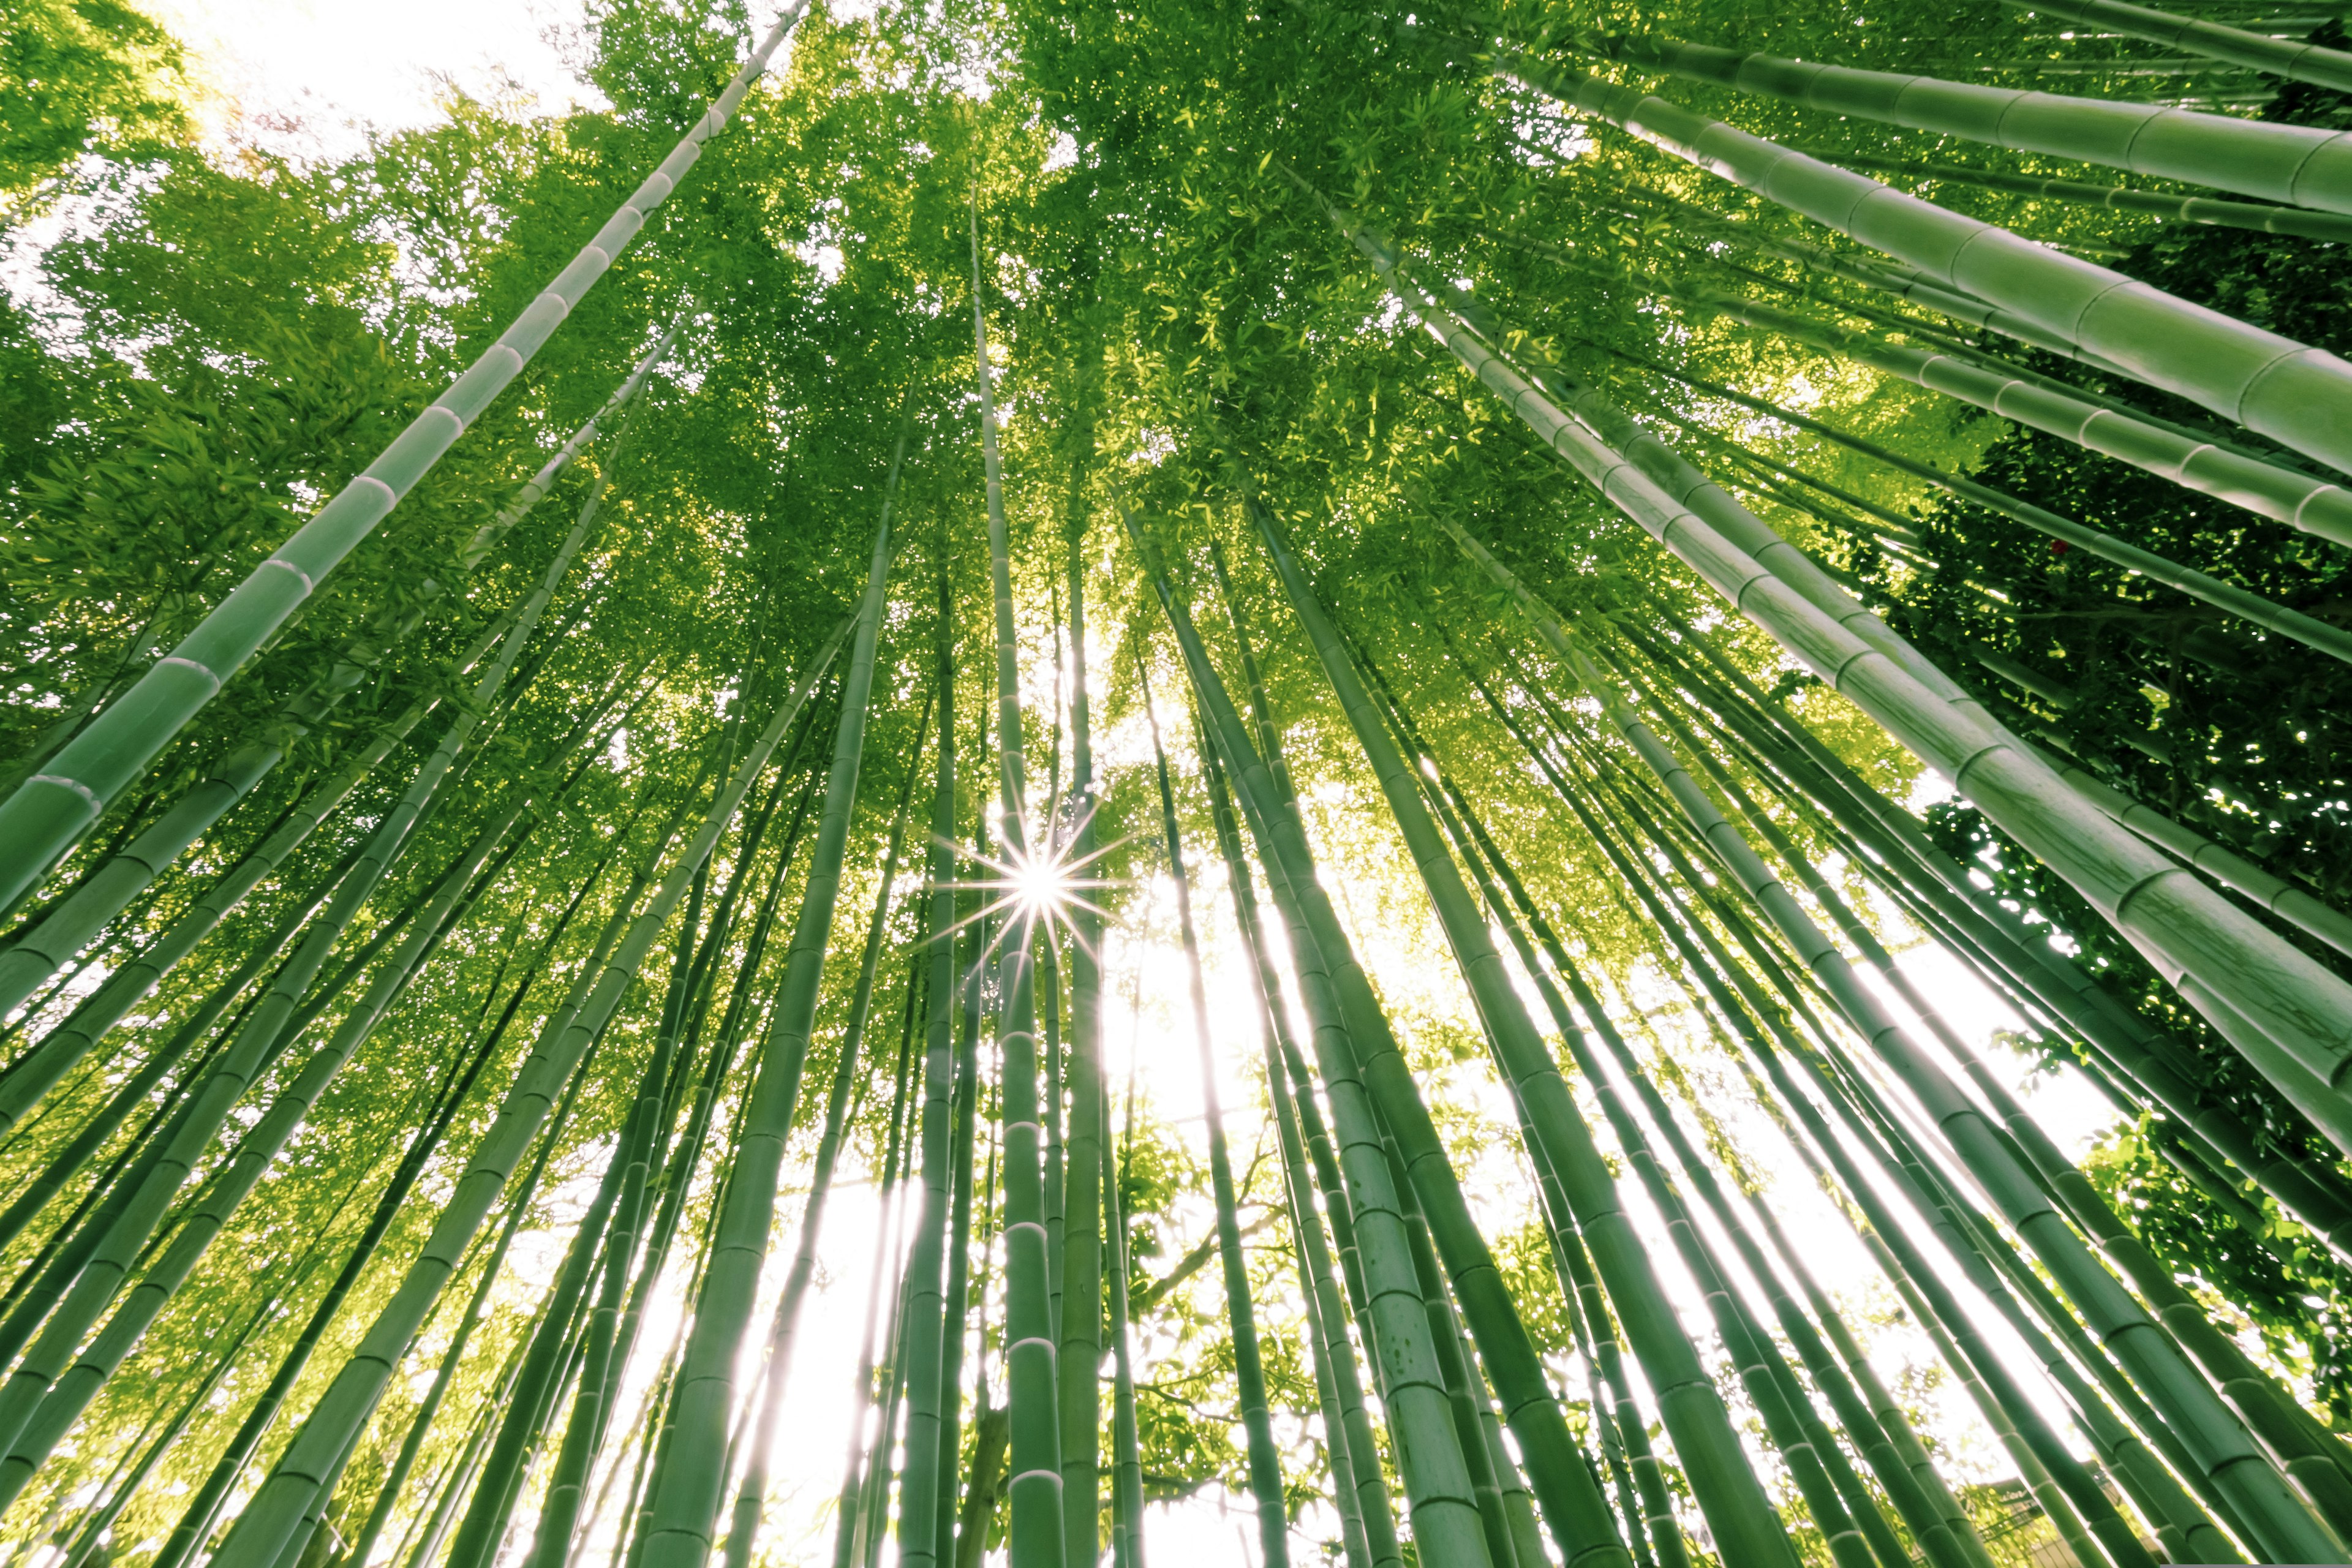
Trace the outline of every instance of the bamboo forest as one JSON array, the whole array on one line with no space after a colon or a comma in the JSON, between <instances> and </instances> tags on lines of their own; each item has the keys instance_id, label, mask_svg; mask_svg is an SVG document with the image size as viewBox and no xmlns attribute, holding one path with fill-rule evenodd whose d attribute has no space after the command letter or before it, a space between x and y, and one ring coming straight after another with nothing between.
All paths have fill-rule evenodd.
<instances>
[{"instance_id":1,"label":"bamboo forest","mask_svg":"<svg viewBox=\"0 0 2352 1568\"><path fill-rule=\"evenodd\" d=\"M2348 0L569 0L553 9L572 99L443 83L429 115L305 145L225 121L179 14L118 0L13 0L0 41L0 1568L2099 1568L2352 1562L2352 13ZM473 58L466 33L391 8L428 60Z\"/></svg>"}]
</instances>

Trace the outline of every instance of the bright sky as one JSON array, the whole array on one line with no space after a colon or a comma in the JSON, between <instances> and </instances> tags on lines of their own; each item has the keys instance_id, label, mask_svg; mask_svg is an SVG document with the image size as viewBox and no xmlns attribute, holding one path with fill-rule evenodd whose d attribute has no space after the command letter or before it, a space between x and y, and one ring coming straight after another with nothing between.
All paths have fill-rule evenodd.
<instances>
[{"instance_id":1,"label":"bright sky","mask_svg":"<svg viewBox=\"0 0 2352 1568\"><path fill-rule=\"evenodd\" d=\"M222 95L213 129L216 134L233 123L286 151L337 154L359 151L367 127L389 131L429 123L447 81L477 96L502 94L510 84L537 98L545 110L559 110L571 101L595 103L599 96L567 68L583 11L577 0L405 0L398 6L346 0L151 0L146 7L192 47L204 84Z\"/></svg>"}]
</instances>

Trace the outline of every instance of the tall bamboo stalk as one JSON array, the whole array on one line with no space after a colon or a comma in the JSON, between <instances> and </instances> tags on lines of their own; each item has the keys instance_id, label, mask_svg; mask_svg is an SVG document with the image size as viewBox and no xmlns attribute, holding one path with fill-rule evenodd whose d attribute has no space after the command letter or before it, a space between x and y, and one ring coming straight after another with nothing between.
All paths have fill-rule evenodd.
<instances>
[{"instance_id":1,"label":"tall bamboo stalk","mask_svg":"<svg viewBox=\"0 0 2352 1568\"><path fill-rule=\"evenodd\" d=\"M907 818L929 727L930 705L928 700L909 753L901 796L893 819L861 963L831 1083L797 1249L775 1310L755 1433L733 1506L726 1546L727 1568L747 1568L764 1500L771 1453L781 1417L798 1315L814 1276L818 1241L842 1137L895 886Z\"/></svg>"},{"instance_id":2,"label":"tall bamboo stalk","mask_svg":"<svg viewBox=\"0 0 2352 1568\"><path fill-rule=\"evenodd\" d=\"M1365 1290L1369 1351L1384 1371L1382 1393L1418 1550L1434 1559L1481 1568L1491 1563L1406 1239L1403 1217L1369 1097L1328 968L1353 962L1342 938L1328 958L1322 936L1339 930L1327 904L1316 929L1308 927L1305 905L1317 894L1300 832L1205 652L1188 609L1173 592L1154 546L1121 501L1121 516L1178 638L1198 711L1203 712L1255 839L1276 905L1289 935L1293 968L1314 1027L1313 1039L1337 1125Z\"/></svg>"},{"instance_id":3,"label":"tall bamboo stalk","mask_svg":"<svg viewBox=\"0 0 2352 1568\"><path fill-rule=\"evenodd\" d=\"M1013 1568L1059 1568L1066 1562L1057 1371L1045 1216L1032 963L1036 935L1026 914L1018 918L1003 950L1002 1026L1006 1261L1006 1373L1011 1415L1008 1546ZM970 211L975 360L993 595L1003 853L1016 866L1029 860L1016 646L1011 597L1009 531L1003 506L986 321L975 186Z\"/></svg>"},{"instance_id":4,"label":"tall bamboo stalk","mask_svg":"<svg viewBox=\"0 0 2352 1568\"><path fill-rule=\"evenodd\" d=\"M1200 732L1202 766L1209 785L1213 816L1236 918L1251 963L1267 1082L1290 1199L1294 1239L1315 1331L1318 1377L1330 1384L1339 1424L1335 1431L1327 1412L1327 1447L1334 1456L1333 1487L1349 1500L1340 1505L1348 1540L1360 1546L1370 1568L1402 1563L1392 1510L1352 1343L1348 1335L1349 1309L1334 1276L1330 1251L1314 1200L1316 1175L1309 1167L1303 1110L1290 1081L1289 1062L1299 1054L1291 1039L1278 970L1275 966L1220 760L1202 726ZM1344 1189L1337 1179L1328 1182L1327 1200L1336 1211L1347 1203Z\"/></svg>"},{"instance_id":5,"label":"tall bamboo stalk","mask_svg":"<svg viewBox=\"0 0 2352 1568\"><path fill-rule=\"evenodd\" d=\"M1733 1460L1738 1440L1725 1406L1675 1319L1643 1245L1635 1238L1605 1164L1536 1029L1406 768L1303 573L1261 509L1255 510L1266 547L1400 826L1494 1046L1498 1066L1524 1102L1545 1158L1558 1176L1674 1432L1695 1490L1720 1538L1764 1553L1787 1548L1777 1517L1744 1459ZM1473 1311L1467 1312L1483 1357L1502 1392L1551 1529L1570 1560L1595 1549L1624 1553L1601 1492L1576 1452L1539 1367L1519 1374ZM1465 1290L1463 1263L1448 1258L1456 1291ZM1434 1232L1444 1240L1442 1218L1423 1189Z\"/></svg>"},{"instance_id":6,"label":"tall bamboo stalk","mask_svg":"<svg viewBox=\"0 0 2352 1568\"><path fill-rule=\"evenodd\" d=\"M940 1448L944 1303L942 1278L952 1169L950 1098L955 1089L953 1035L959 977L957 962L954 641L947 567L943 551L940 561L934 637L935 679L940 708L928 870L929 904L925 926L929 962L919 1136L921 1197L909 1254L905 1363L908 1386L905 1461L899 1491L899 1562L906 1568L935 1568Z\"/></svg>"},{"instance_id":7,"label":"tall bamboo stalk","mask_svg":"<svg viewBox=\"0 0 2352 1568\"><path fill-rule=\"evenodd\" d=\"M1152 739L1165 850L1175 891L1180 939L1185 960L1200 1072L1218 1239L1252 1494L1255 1504L1260 1549L1265 1568L1288 1568L1288 1521L1283 1480L1267 1405L1265 1375L1246 1263L1242 1248L1232 1167L1216 1079L1215 1052L1209 1027L1207 994L1167 760L1144 667L1139 656L1137 668Z\"/></svg>"},{"instance_id":8,"label":"tall bamboo stalk","mask_svg":"<svg viewBox=\"0 0 2352 1568\"><path fill-rule=\"evenodd\" d=\"M777 1184L814 1018L863 758L866 721L890 562L890 511L908 438L903 427L897 441L841 699L841 711L820 825L783 978L746 1110L674 1399L675 1436L651 1483L651 1525L641 1561L656 1568L699 1568L708 1552L727 1475L725 1453L735 1370L767 1251Z\"/></svg>"}]
</instances>

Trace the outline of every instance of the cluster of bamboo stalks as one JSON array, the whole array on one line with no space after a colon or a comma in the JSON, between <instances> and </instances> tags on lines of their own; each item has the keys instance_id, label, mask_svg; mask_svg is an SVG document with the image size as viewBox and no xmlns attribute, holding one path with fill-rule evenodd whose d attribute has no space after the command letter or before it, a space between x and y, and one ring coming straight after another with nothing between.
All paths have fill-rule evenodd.
<instances>
[{"instance_id":1,"label":"cluster of bamboo stalks","mask_svg":"<svg viewBox=\"0 0 2352 1568\"><path fill-rule=\"evenodd\" d=\"M1931 1435L1893 1392L1756 1173L1711 1132L1720 1115L1670 1063L1643 1058L1640 1018L1550 873L1531 876L1491 823L1530 788L1609 868L1602 894L1650 935L1647 962L1777 1131L1773 1160L1820 1182L2084 1567L2344 1560L2352 1541L2352 1447L2210 1318L1878 936L1822 850L2050 1037L2121 1110L2154 1108L2171 1127L2166 1154L2257 1245L2281 1245L2264 1205L2352 1262L2352 921L2312 892L2063 760L2053 762L1685 454L1737 460L1738 487L1922 549L1905 518L1709 432L1677 445L1293 173L1412 319L1609 503L2080 892L2288 1106L2302 1142L2252 1124L2206 1089L2197 1048L2118 1005L1744 670L1678 605L1622 586L1543 581L1433 513L1471 577L1516 620L1432 614L1427 658L1351 629L1318 586L1310 518L1276 517L1246 471L1228 475L1243 523L1204 553L1178 552L1165 521L1079 442L1053 625L1072 682L1041 795L1027 752L977 198L971 221L975 393L985 479L992 701L961 719L951 551L894 531L901 471L919 425L909 393L860 594L795 668L763 669L674 777L650 769L635 815L481 996L475 1035L382 1128L390 1174L355 1242L266 1280L94 1490L36 1487L403 996L522 854L660 679L624 667L510 777L476 771L566 627L593 553L613 451L533 590L456 661L462 700L422 700L347 745L337 764L136 951L109 946L152 886L205 841L414 625L382 626L288 708L279 735L228 755L102 854L87 849L168 743L315 592L531 356L685 176L798 19L790 12L676 152L496 345L178 646L110 701L77 710L0 804L0 898L36 911L0 955L0 1006L34 1021L0 1084L0 1133L34 1124L99 1054L121 1050L119 1085L0 1213L0 1244L26 1258L0 1298L0 1504L76 1509L67 1558L95 1562L123 1511L257 1333L287 1303L305 1322L146 1563L564 1567L593 1539L633 1568L747 1567L761 1552L822 1225L853 1124L887 1084L877 1184L881 1215L840 1492L834 1568L972 1565L1000 1538L1015 1568L1145 1557L1144 1477L1131 1345L1128 1219L1102 1058L1102 916L1088 899L1038 911L959 897L993 866L1086 868L1098 852L1087 684L1090 496L1107 491L1158 612L1123 627L1150 722L1155 857L1175 897L1248 1497L1265 1568L1288 1563L1297 1490L1325 1495L1350 1568L1990 1568L1998 1561ZM2352 364L1560 60L1560 50L1481 44L1499 79L1614 126L1884 255L1756 239L1659 192L1633 200L1890 301L1864 331L1676 279L1658 286L1694 313L1830 352L2139 467L2270 521L2352 544ZM1578 38L1593 60L2231 193L2190 198L2052 180L2026 194L2341 243L2352 220L2352 139L2302 128L1749 56L1645 36ZM1507 1279L1317 852L1260 657L1281 654L1319 671L1473 1003L1573 1342L1546 1342ZM1212 1035L1202 930L1227 911L1244 957L1327 1474L1304 1476L1278 1443ZM2319 619L1796 412L1704 383L1705 397L1739 402L2234 616L2263 637L2352 658L2352 637ZM586 1084L633 1086L552 1275L500 1361L460 1384ZM876 677L891 635L932 637L914 740L879 771L896 788L870 910L845 910ZM2063 14L2249 68L2352 88L2352 58L2121 1L2074 0ZM602 437L616 445L669 334L474 542L466 574ZM1965 332L2005 336L2200 405L2227 428L2168 422L2050 377ZM1170 637L1213 846L1186 844L1150 648ZM429 722L439 736L353 847L328 866L303 853ZM138 1009L224 928L247 948L166 1032ZM820 1101L809 1065L835 931L863 929ZM445 863L418 867L420 827L464 788L486 795L478 827ZM817 1128L793 1246L774 1242L795 1127ZM313 1352L357 1317L342 1363L295 1409ZM675 1343L646 1332L666 1280L684 1292ZM2072 1434L2021 1381L2009 1346L2045 1372ZM2019 177L1847 161L2023 191ZM576 917L598 928L584 960L558 963ZM396 878L427 890L383 919L378 895ZM1676 1311L1675 1279L1703 1302L1705 1332ZM60 986L77 964L106 963L75 1001ZM266 889L274 923L232 920ZM510 1025L540 1019L535 1038L502 1050Z\"/></svg>"}]
</instances>

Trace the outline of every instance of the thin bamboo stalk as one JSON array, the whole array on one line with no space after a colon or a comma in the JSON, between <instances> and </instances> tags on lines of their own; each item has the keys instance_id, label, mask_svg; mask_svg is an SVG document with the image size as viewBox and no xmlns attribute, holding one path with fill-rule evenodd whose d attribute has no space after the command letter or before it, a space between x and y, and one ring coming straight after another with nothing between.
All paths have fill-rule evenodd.
<instances>
[{"instance_id":1,"label":"thin bamboo stalk","mask_svg":"<svg viewBox=\"0 0 2352 1568\"><path fill-rule=\"evenodd\" d=\"M1095 1563L1100 1556L1100 1444L1104 1303L1101 1175L1106 1131L1104 1121L1100 957L1103 921L1093 900L1081 895L1066 912L1071 939L1062 945L1061 962L1068 975L1071 1005L1067 1066L1069 1116L1064 1181L1059 1365L1072 1373L1058 1380L1065 1563L1071 1568ZM1073 475L1070 510L1064 526L1072 773L1067 810L1072 822L1065 862L1079 871L1094 863L1097 840L1087 662L1085 476L1093 441L1089 423Z\"/></svg>"},{"instance_id":2,"label":"thin bamboo stalk","mask_svg":"<svg viewBox=\"0 0 2352 1568\"><path fill-rule=\"evenodd\" d=\"M1034 931L1024 917L1005 944L1002 1027L1007 1314L1005 1326L1011 1464L1007 1542L1012 1568L1059 1568L1066 1562L1058 1392L1058 1348L1055 1337L1043 1201L1033 970ZM975 185L970 211L975 361L993 593L1003 837L1007 858L1017 865L1029 859L1017 655L1011 598L1009 531L1004 513L988 342Z\"/></svg>"},{"instance_id":3,"label":"thin bamboo stalk","mask_svg":"<svg viewBox=\"0 0 2352 1568\"><path fill-rule=\"evenodd\" d=\"M898 438L841 700L841 712L821 820L784 976L739 1135L741 1144L732 1167L673 1402L675 1436L651 1482L651 1522L640 1561L664 1568L674 1563L698 1568L708 1554L726 1476L725 1449L735 1370L768 1247L777 1184L816 1008L863 757L866 714L891 558L890 512L908 437L904 428ZM868 959L862 988L870 998L872 958Z\"/></svg>"},{"instance_id":4,"label":"thin bamboo stalk","mask_svg":"<svg viewBox=\"0 0 2352 1568\"><path fill-rule=\"evenodd\" d=\"M1720 1539L1763 1553L1787 1545L1776 1516L1744 1459L1732 1460L1737 1442L1728 1414L1680 1326L1615 1192L1615 1184L1458 874L1407 770L1295 560L1261 510L1258 515L1267 549L1380 783L1479 1009L1501 1071L1525 1102L1540 1146L1594 1251L1595 1262L1655 1388L1693 1484ZM1600 1543L1622 1555L1604 1500L1580 1459L1538 1366L1525 1381L1473 1312L1468 1314L1488 1371L1499 1384L1551 1529L1570 1562ZM1465 1289L1464 1263L1448 1258L1457 1292Z\"/></svg>"},{"instance_id":5,"label":"thin bamboo stalk","mask_svg":"<svg viewBox=\"0 0 2352 1568\"><path fill-rule=\"evenodd\" d=\"M953 1033L958 981L954 874L957 857L953 629L944 556L940 563L934 655L940 713L928 869L929 905L924 928L929 953L919 1142L922 1194L909 1253L905 1366L908 1390L904 1465L899 1491L899 1561L903 1568L938 1568L936 1547L940 1449L944 1304L942 1277L950 1183L950 1099L955 1089Z\"/></svg>"},{"instance_id":6,"label":"thin bamboo stalk","mask_svg":"<svg viewBox=\"0 0 2352 1568\"><path fill-rule=\"evenodd\" d=\"M1240 930L1251 961L1264 1062L1289 1196L1293 1236L1315 1337L1318 1382L1330 1389L1326 1404L1327 1441L1351 1568L1376 1568L1402 1563L1393 1514L1352 1343L1347 1334L1349 1310L1333 1271L1330 1251L1315 1203L1316 1175L1309 1164L1302 1110L1290 1080L1289 1062L1305 1064L1290 1034L1279 975L1274 964L1221 763L1203 729L1201 732L1201 754L1211 794L1213 817ZM1327 1189L1335 1213L1346 1205L1346 1193L1334 1165Z\"/></svg>"},{"instance_id":7,"label":"thin bamboo stalk","mask_svg":"<svg viewBox=\"0 0 2352 1568\"><path fill-rule=\"evenodd\" d=\"M800 1242L775 1310L756 1432L733 1506L725 1554L728 1568L747 1568L759 1525L775 1433L781 1418L798 1314L814 1274L817 1244L838 1152L894 891L906 824L929 726L930 705L929 699L908 759L904 786L894 816L862 961L836 1061L802 1222Z\"/></svg>"},{"instance_id":8,"label":"thin bamboo stalk","mask_svg":"<svg viewBox=\"0 0 2352 1568\"><path fill-rule=\"evenodd\" d=\"M1625 709L1614 688L1589 660L1577 658L1579 673L1718 858L1762 908L1872 1045L1929 1109L1951 1146L2052 1271L2062 1289L2124 1363L2147 1396L2273 1551L2308 1551L2329 1536L2301 1500L2289 1490L2234 1414L2191 1371L2176 1342L2105 1273L2043 1198L2032 1172L1907 1034L1857 984L1811 923L1714 808L1657 739Z\"/></svg>"},{"instance_id":9,"label":"thin bamboo stalk","mask_svg":"<svg viewBox=\"0 0 2352 1568\"><path fill-rule=\"evenodd\" d=\"M1832 155L1847 167L1970 185L2021 195L2045 197L2074 205L2144 214L2176 222L2200 224L2339 242L2352 239L2352 218L2303 208L2103 185L2077 181L2016 174L1939 163L1914 163L1859 153L1841 153Z\"/></svg>"},{"instance_id":10,"label":"thin bamboo stalk","mask_svg":"<svg viewBox=\"0 0 2352 1568\"><path fill-rule=\"evenodd\" d=\"M1333 1109L1362 1278L1370 1353L1383 1372L1382 1394L1418 1551L1432 1560L1485 1568L1490 1561L1406 1242L1400 1203L1327 963L1345 966L1353 961L1327 903L1317 924L1338 940L1335 955L1328 959L1323 930L1309 931L1305 906L1318 892L1311 885L1311 864L1295 817L1285 815L1284 800L1207 656L1187 609L1168 583L1158 554L1122 500L1121 519L1150 572L1152 586L1176 632L1198 712L1202 710L1260 851L1261 864L1290 940L1292 965L1314 1026L1313 1038ZM1295 853L1300 870L1294 876L1287 863Z\"/></svg>"},{"instance_id":11,"label":"thin bamboo stalk","mask_svg":"<svg viewBox=\"0 0 2352 1568\"><path fill-rule=\"evenodd\" d=\"M1209 1027L1207 994L1166 755L1144 666L1139 658L1137 668L1152 739L1165 849L1175 892L1181 945L1184 952L1200 1069L1217 1231L1251 1488L1255 1508L1263 1568L1288 1568L1288 1508L1267 1405L1264 1368L1236 1211L1236 1196L1216 1077L1215 1052Z\"/></svg>"}]
</instances>

